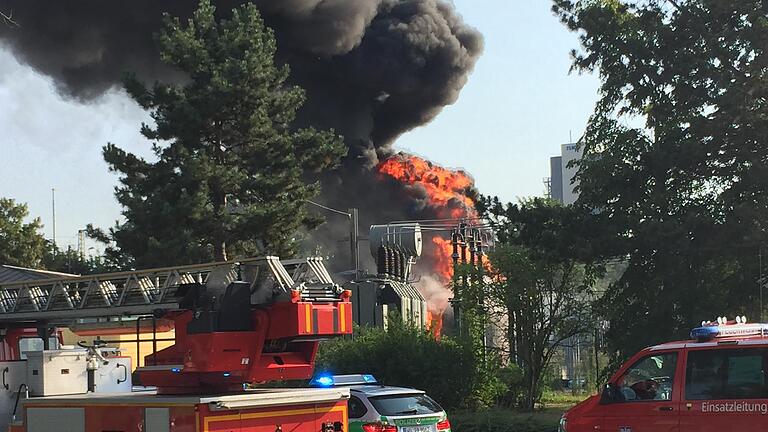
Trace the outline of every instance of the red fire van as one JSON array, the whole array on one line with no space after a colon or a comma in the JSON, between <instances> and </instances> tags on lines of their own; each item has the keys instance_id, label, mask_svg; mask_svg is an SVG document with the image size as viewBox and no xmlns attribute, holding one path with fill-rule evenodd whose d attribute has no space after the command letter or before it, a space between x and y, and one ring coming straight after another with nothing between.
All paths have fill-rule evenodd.
<instances>
[{"instance_id":1,"label":"red fire van","mask_svg":"<svg viewBox=\"0 0 768 432\"><path fill-rule=\"evenodd\" d=\"M559 431L565 432L607 431L614 432L754 432L768 430L768 324L748 324L743 316L731 321L722 316L715 322L705 322L691 332L691 340L666 343L644 349L627 361L612 377L600 395L593 396L574 407L563 415Z\"/></svg>"}]
</instances>

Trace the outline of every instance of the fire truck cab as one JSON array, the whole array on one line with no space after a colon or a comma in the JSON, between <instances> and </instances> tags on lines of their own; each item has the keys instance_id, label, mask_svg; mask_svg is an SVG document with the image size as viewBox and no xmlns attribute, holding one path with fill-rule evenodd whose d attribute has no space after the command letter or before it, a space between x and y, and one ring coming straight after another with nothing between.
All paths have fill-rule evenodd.
<instances>
[{"instance_id":1,"label":"fire truck cab","mask_svg":"<svg viewBox=\"0 0 768 432\"><path fill-rule=\"evenodd\" d=\"M33 328L9 328L7 329L0 329L0 361L14 361L26 359L26 352L33 351L42 351L45 346L43 339L41 338L37 329ZM62 335L60 331L56 331L54 334L48 337L49 349L58 349L62 344Z\"/></svg>"},{"instance_id":2,"label":"fire truck cab","mask_svg":"<svg viewBox=\"0 0 768 432\"><path fill-rule=\"evenodd\" d=\"M690 340L665 343L643 349L625 363L611 378L601 394L593 396L574 407L563 415L559 431L564 432L608 431L615 432L716 432L729 431L753 432L768 430L768 324L748 324L744 316L730 321L724 316L713 322L702 322L701 326L692 330Z\"/></svg>"}]
</instances>

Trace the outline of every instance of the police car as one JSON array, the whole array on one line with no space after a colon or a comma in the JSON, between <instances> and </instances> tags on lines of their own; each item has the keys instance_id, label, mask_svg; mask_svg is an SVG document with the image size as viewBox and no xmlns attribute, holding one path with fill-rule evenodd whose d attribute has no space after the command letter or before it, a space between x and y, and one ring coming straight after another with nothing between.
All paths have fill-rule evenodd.
<instances>
[{"instance_id":1,"label":"police car","mask_svg":"<svg viewBox=\"0 0 768 432\"><path fill-rule=\"evenodd\" d=\"M320 387L344 386L350 389L350 398L348 404L349 426L349 432L450 432L451 427L445 411L423 391L415 389L380 385L372 375L322 375L312 380L311 385Z\"/></svg>"},{"instance_id":2,"label":"police car","mask_svg":"<svg viewBox=\"0 0 768 432\"><path fill-rule=\"evenodd\" d=\"M642 350L625 363L612 377L602 393L585 400L564 414L560 423L560 432L610 431L615 432L721 432L727 431L754 432L768 430L768 324L749 324L744 316L731 320L721 316L714 322L702 322L701 326L691 330L691 340L665 343Z\"/></svg>"}]
</instances>

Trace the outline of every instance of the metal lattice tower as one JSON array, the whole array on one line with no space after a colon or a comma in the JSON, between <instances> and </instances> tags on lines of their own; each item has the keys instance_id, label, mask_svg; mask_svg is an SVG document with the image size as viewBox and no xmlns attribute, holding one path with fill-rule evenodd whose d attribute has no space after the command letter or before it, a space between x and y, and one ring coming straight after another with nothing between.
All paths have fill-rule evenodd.
<instances>
[{"instance_id":1,"label":"metal lattice tower","mask_svg":"<svg viewBox=\"0 0 768 432\"><path fill-rule=\"evenodd\" d=\"M77 246L78 254L81 259L85 257L85 230L78 230L78 242Z\"/></svg>"}]
</instances>

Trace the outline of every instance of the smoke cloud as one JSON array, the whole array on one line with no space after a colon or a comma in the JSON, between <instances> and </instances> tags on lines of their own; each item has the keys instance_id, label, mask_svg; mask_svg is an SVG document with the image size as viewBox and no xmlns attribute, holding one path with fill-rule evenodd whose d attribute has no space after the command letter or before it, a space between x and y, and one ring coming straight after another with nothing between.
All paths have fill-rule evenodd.
<instances>
[{"instance_id":1,"label":"smoke cloud","mask_svg":"<svg viewBox=\"0 0 768 432\"><path fill-rule=\"evenodd\" d=\"M274 29L278 40L279 60L292 66L292 80L307 90L308 102L299 114L299 123L324 128L332 127L345 136L349 154L339 171L324 176L324 202L341 208L356 207L361 209L361 226L399 219L432 216L432 212L412 194L403 194L401 183L376 175L373 169L379 161L392 155L391 145L398 136L433 119L445 106L455 102L482 51L484 41L478 31L464 23L451 4L443 0L256 0L267 24ZM123 72L130 70L146 81L180 79L179 74L160 63L153 37L160 27L164 11L184 19L191 15L197 3L189 0L144 0L122 1L86 0L58 1L32 0L0 0L0 9L12 12L19 27L0 26L0 43L8 46L19 60L54 79L60 94L88 103L119 83ZM223 17L242 0L213 0ZM326 234L338 249L338 235L329 228ZM93 142L96 149L105 143Z\"/></svg>"}]
</instances>

